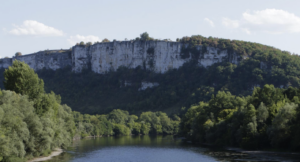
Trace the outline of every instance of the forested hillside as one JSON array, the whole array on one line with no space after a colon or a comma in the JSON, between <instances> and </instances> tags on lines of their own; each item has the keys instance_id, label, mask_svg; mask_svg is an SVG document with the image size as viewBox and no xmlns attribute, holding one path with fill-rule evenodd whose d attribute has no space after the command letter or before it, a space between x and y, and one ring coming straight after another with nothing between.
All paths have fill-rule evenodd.
<instances>
[{"instance_id":1,"label":"forested hillside","mask_svg":"<svg viewBox=\"0 0 300 162\"><path fill-rule=\"evenodd\" d=\"M182 58L187 54L198 55L195 45L213 46L237 53L245 58L237 65L225 61L206 68L197 65L197 60L192 60L178 69L171 70L163 74L154 73L141 67L130 69L123 67L114 72L100 75L92 72L88 69L78 74L72 73L70 69L62 69L55 71L45 70L37 71L38 75L26 64L16 60L12 66L5 70L0 79L4 81L0 93L0 161L25 161L34 157L49 154L55 147L65 148L71 143L72 139L93 136L143 134L175 134L179 133L194 142L225 146L235 146L252 149L273 148L300 150L299 134L300 118L299 103L300 93L299 89L300 65L300 60L298 56L270 47L254 43L213 38L206 38L199 36L177 39L190 45L182 50ZM158 83L160 85L144 90L139 90L142 82Z\"/></svg>"},{"instance_id":2,"label":"forested hillside","mask_svg":"<svg viewBox=\"0 0 300 162\"><path fill-rule=\"evenodd\" d=\"M143 111L164 111L169 114L178 113L182 107L187 107L200 101L208 101L212 94L216 94L219 90L228 91L237 96L243 96L251 94L254 87L261 87L266 84L272 84L276 87L286 88L287 86L299 87L300 67L300 59L298 55L293 55L288 52L271 47L255 43L240 41L198 36L180 38L176 41L187 43L189 47L181 49L182 57L189 55L195 56L205 52L205 47L209 46L216 47L223 50L227 50L231 53L235 52L243 58L238 65L232 64L228 62L217 63L207 68L201 67L197 65L197 60L194 59L178 69L171 70L164 74L159 74L145 70L141 66L135 69L121 68L114 72L113 71L106 74L96 74L87 69L81 73L77 74L71 72L71 69L60 69L56 71L48 70L44 70L38 71L39 76L45 81L45 88L47 92L53 91L62 96L62 103L70 105L75 110L80 112L94 114L103 113L107 113L114 109L119 109L126 110L134 114L139 114ZM143 91L138 90L141 86L142 81L159 83L159 86L147 89ZM204 47L199 51L196 47L198 44ZM143 41L154 41L156 40L144 38ZM125 82L130 82L131 85L125 86Z\"/></svg>"},{"instance_id":3,"label":"forested hillside","mask_svg":"<svg viewBox=\"0 0 300 162\"><path fill-rule=\"evenodd\" d=\"M159 112L143 112L139 117L135 115L130 115L127 111L119 110L114 110L108 114L95 115L83 114L71 110L71 108L64 104L61 104L61 97L52 92L50 93L45 93L43 80L39 78L35 72L26 64L19 61L14 61L12 66L5 70L4 77L5 77L4 86L6 90L0 90L0 162L23 162L38 156L46 156L52 152L55 148L66 148L71 144L73 139L78 139L89 136L118 135L129 135L133 134L137 135L148 134L178 134L180 119L178 116L173 116L174 121L165 114L167 113Z\"/></svg>"}]
</instances>

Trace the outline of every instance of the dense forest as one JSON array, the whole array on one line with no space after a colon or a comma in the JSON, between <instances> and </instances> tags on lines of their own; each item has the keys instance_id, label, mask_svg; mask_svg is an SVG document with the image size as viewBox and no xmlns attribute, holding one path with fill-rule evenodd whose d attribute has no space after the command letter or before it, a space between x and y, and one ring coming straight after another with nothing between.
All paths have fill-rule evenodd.
<instances>
[{"instance_id":1,"label":"dense forest","mask_svg":"<svg viewBox=\"0 0 300 162\"><path fill-rule=\"evenodd\" d=\"M220 91L207 102L201 102L190 107L183 116L180 128L182 135L195 142L215 145L220 146L236 146L249 149L257 149L268 148L300 150L300 110L299 106L300 90L297 88L290 87L286 89L275 88L273 85L266 84L263 88L256 87L251 96L241 97L233 95L229 92Z\"/></svg>"},{"instance_id":2,"label":"dense forest","mask_svg":"<svg viewBox=\"0 0 300 162\"><path fill-rule=\"evenodd\" d=\"M65 148L69 146L74 138L81 138L89 136L117 135L164 134L177 134L179 128L180 118L174 115L172 120L164 112L152 112L150 111L141 113L140 117L135 115L131 115L126 111L116 109L106 115L93 115L83 114L71 110L71 108L64 104L61 104L61 97L52 92L46 93L44 89L44 83L33 70L25 63L18 61L14 61L12 66L5 70L4 75L4 86L6 90L0 90L0 161L7 162L21 162L39 156L45 156L52 152L54 148Z\"/></svg>"},{"instance_id":3,"label":"dense forest","mask_svg":"<svg viewBox=\"0 0 300 162\"><path fill-rule=\"evenodd\" d=\"M121 109L137 115L144 111L163 111L169 114L179 114L182 107L188 107L201 101L208 101L212 94L216 94L219 91L229 91L233 94L239 96L251 95L252 91L254 87L261 87L266 84L272 84L276 87L286 88L289 86L300 87L300 59L298 55L293 55L288 52L271 47L255 43L240 41L198 36L191 36L176 40L189 45L182 49L182 57L189 55L200 57L201 54L205 53L205 47L216 47L222 50L227 50L231 53L235 52L243 58L238 65L230 63L226 61L218 63L206 68L198 65L197 59L194 59L178 69L174 69L162 74L155 73L140 67L134 69L130 69L123 67L106 74L97 74L88 69L78 74L72 73L70 68L55 70L57 71L45 70L38 71L39 76L45 81L45 88L47 92L53 91L62 96L62 103L67 104L77 111L91 114L108 113L114 109ZM157 82L159 86L140 91L139 90L142 81L147 82ZM148 36L144 36L136 41L156 41ZM130 82L131 85L125 86L125 82ZM199 50L197 46L204 47Z\"/></svg>"},{"instance_id":4,"label":"dense forest","mask_svg":"<svg viewBox=\"0 0 300 162\"><path fill-rule=\"evenodd\" d=\"M189 45L181 50L183 58L190 54L195 58L204 53L207 46L217 47L230 53L236 53L243 58L238 65L225 61L206 68L198 66L197 59L192 60L178 69L174 69L162 74L155 73L141 67L130 69L123 67L106 74L97 74L88 69L79 74L72 73L71 69L41 70L36 73L26 64L15 60L13 65L5 70L1 68L0 80L4 80L0 93L0 161L25 161L34 157L49 154L55 147L66 148L74 139L93 136L156 134L180 134L193 142L224 146L236 146L250 149L275 148L300 150L300 130L300 113L299 104L300 92L299 88L300 66L300 57L285 51L255 43L198 36L191 36L176 40ZM159 86L139 91L142 81L157 82ZM147 35L143 35L135 41L156 41ZM130 82L131 86L126 86L125 82ZM197 46L204 47L199 50Z\"/></svg>"},{"instance_id":5,"label":"dense forest","mask_svg":"<svg viewBox=\"0 0 300 162\"><path fill-rule=\"evenodd\" d=\"M155 73L142 67L131 69L123 67L106 74L97 74L88 69L78 74L72 72L71 67L54 71L44 69L37 72L40 78L44 79L46 92L50 93L52 91L62 96L62 103L70 106L74 110L83 113L95 114L108 113L115 109L125 110L132 114L138 115L145 111L163 111L169 114L179 114L182 107L188 107L201 101L208 101L212 94L216 94L219 91L229 91L233 94L239 96L251 95L252 91L254 87L261 87L266 84L272 84L276 87L286 88L289 86L300 87L300 59L298 55L293 55L286 51L282 51L273 47L267 46L261 44L234 40L198 36L186 37L176 40L189 45L181 50L182 57L186 57L186 55L192 55L193 60L185 64L178 69L174 69L162 74ZM230 63L226 61L218 63L206 68L199 66L196 58L205 53L206 47L216 47L222 50L227 50L230 54L235 53L243 58L238 65ZM141 82L155 82L160 85L140 92ZM135 41L157 41L144 32L140 38L136 38ZM126 82L132 84L126 86ZM199 46L203 47L200 49L196 48ZM4 78L0 74L0 79ZM88 46L93 43L87 43ZM2 68L0 72L5 71ZM0 85L2 89L5 87ZM82 42L81 44L87 45Z\"/></svg>"}]
</instances>

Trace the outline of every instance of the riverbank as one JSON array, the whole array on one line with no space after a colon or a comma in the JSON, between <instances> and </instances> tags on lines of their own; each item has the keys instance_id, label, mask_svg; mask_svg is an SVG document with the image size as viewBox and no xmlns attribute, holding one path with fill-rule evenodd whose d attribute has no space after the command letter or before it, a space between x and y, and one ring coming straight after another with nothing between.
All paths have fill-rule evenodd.
<instances>
[{"instance_id":1,"label":"riverbank","mask_svg":"<svg viewBox=\"0 0 300 162\"><path fill-rule=\"evenodd\" d=\"M255 159L263 160L268 161L286 161L287 158L296 159L300 159L300 153L298 152L280 151L274 151L256 150L246 150L239 148L226 147L225 149L229 151L232 151L237 152L242 154L246 154L250 156L255 157Z\"/></svg>"},{"instance_id":2,"label":"riverbank","mask_svg":"<svg viewBox=\"0 0 300 162\"><path fill-rule=\"evenodd\" d=\"M82 161L98 161L100 156L102 161L123 161L128 161L137 162L141 161L146 162L161 162L170 161L170 157L172 157L171 161L176 162L187 161L191 162L201 161L208 161L212 162L219 161L242 161L240 162L255 161L265 162L274 161L299 161L300 157L297 154L288 152L284 154L272 152L252 151L229 147L225 148L215 147L202 147L196 144L182 142L183 138L175 139L170 135L165 136L161 135L155 136L144 135L142 136L117 136L97 138L87 137L85 139L76 141L61 154L56 157L52 157L51 161L61 162ZM32 162L46 160L50 159L36 159L29 161ZM167 157L167 159L163 158Z\"/></svg>"},{"instance_id":3,"label":"riverbank","mask_svg":"<svg viewBox=\"0 0 300 162\"><path fill-rule=\"evenodd\" d=\"M53 151L52 152L49 156L45 157L39 157L32 159L26 162L39 162L48 160L55 156L61 155L60 154L64 151L62 149L58 148Z\"/></svg>"},{"instance_id":4,"label":"riverbank","mask_svg":"<svg viewBox=\"0 0 300 162\"><path fill-rule=\"evenodd\" d=\"M225 147L226 150L239 152L243 153L247 153L251 154L252 153L259 154L257 153L262 154L279 154L294 155L299 155L300 157L300 152L293 152L281 150L274 151L264 150L245 150L241 148L229 147Z\"/></svg>"}]
</instances>

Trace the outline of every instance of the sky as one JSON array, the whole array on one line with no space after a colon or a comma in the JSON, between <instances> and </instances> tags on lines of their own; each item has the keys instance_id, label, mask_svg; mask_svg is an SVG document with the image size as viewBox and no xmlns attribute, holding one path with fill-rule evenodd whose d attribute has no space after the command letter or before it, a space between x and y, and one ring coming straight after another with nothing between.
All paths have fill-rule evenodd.
<instances>
[{"instance_id":1,"label":"sky","mask_svg":"<svg viewBox=\"0 0 300 162\"><path fill-rule=\"evenodd\" d=\"M11 57L17 52L21 52L23 55L49 49L69 49L79 41L92 42L100 41L106 38L110 40L114 39L118 40L133 39L140 36L141 33L146 32L152 37L158 39L168 39L175 40L184 36L201 35L209 38L209 36L228 39L255 42L275 47L282 50L296 54L300 54L300 0L146 0L55 0L0 0L0 57Z\"/></svg>"}]
</instances>

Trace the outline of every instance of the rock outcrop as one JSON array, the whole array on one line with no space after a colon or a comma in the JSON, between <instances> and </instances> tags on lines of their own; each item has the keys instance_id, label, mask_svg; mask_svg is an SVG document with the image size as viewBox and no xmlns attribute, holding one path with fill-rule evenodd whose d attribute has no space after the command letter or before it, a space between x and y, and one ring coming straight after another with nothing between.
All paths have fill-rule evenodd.
<instances>
[{"instance_id":1,"label":"rock outcrop","mask_svg":"<svg viewBox=\"0 0 300 162\"><path fill-rule=\"evenodd\" d=\"M23 61L36 71L45 68L54 70L71 66L74 72L79 73L84 69L89 68L93 71L100 74L115 70L122 66L130 68L135 68L139 66L143 67L143 68L152 70L158 73L164 73L168 70L178 68L192 59L197 59L199 66L206 67L218 62L227 61L236 64L242 59L240 56L234 53L230 53L226 50L221 50L217 48L207 47L204 53L202 47L198 45L199 54L197 54L197 58L192 58L191 52L183 57L181 52L187 45L178 42L156 41L113 41L115 42L99 43L89 46L85 46L79 45L72 47L72 50L56 50L44 51L26 55L10 58L0 59L0 67L5 68L11 65L14 60L18 60Z\"/></svg>"}]
</instances>

